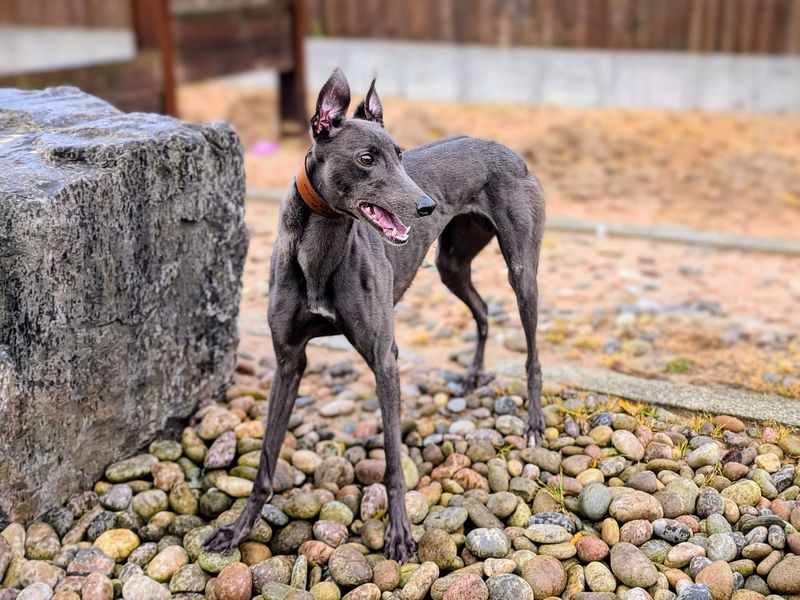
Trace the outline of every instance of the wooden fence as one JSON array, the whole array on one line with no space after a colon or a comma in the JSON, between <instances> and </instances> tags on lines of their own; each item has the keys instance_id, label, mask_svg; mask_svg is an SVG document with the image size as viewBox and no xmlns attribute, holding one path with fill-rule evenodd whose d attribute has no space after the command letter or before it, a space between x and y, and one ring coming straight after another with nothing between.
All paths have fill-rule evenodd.
<instances>
[{"instance_id":1,"label":"wooden fence","mask_svg":"<svg viewBox=\"0 0 800 600\"><path fill-rule=\"evenodd\" d=\"M132 27L132 14L130 1L120 0L0 0L0 24L8 24L38 26L59 26L102 28L115 28L126 29Z\"/></svg>"},{"instance_id":2,"label":"wooden fence","mask_svg":"<svg viewBox=\"0 0 800 600\"><path fill-rule=\"evenodd\" d=\"M502 45L631 50L674 50L679 51L780 54L800 53L800 0L307 0L309 33L313 35L360 37Z\"/></svg>"},{"instance_id":3,"label":"wooden fence","mask_svg":"<svg viewBox=\"0 0 800 600\"><path fill-rule=\"evenodd\" d=\"M140 110L176 113L175 85L260 68L275 68L279 74L279 101L282 121L296 124L292 130L304 132L306 128L303 45L302 40L306 25L304 0L0 0L0 26L51 27L80 27L133 30L136 39L137 53L133 60L107 64L92 64L68 69L0 76L0 86L31 88L71 84L110 101L123 110Z\"/></svg>"},{"instance_id":4,"label":"wooden fence","mask_svg":"<svg viewBox=\"0 0 800 600\"><path fill-rule=\"evenodd\" d=\"M179 81L192 81L239 72L261 67L270 67L282 71L291 70L293 62L292 45L292 14L288 0L262 0L258 2L243 0L171 0L172 29L177 55L176 67Z\"/></svg>"}]
</instances>

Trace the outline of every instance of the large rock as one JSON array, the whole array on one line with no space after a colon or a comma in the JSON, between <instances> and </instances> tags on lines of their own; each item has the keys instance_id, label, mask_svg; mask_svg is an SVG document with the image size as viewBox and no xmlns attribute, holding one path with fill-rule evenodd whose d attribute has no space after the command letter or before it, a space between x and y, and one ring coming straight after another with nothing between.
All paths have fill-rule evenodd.
<instances>
[{"instance_id":1,"label":"large rock","mask_svg":"<svg viewBox=\"0 0 800 600\"><path fill-rule=\"evenodd\" d=\"M248 238L244 223L244 184L242 148L234 131L224 123L191 127L172 118L148 114L122 114L105 102L65 86L43 91L0 90L0 421L3 431L0 443L0 519L28 519L63 501L68 494L92 483L109 463L136 452L173 420L186 418L198 402L221 394L234 369L241 279Z\"/></svg>"}]
</instances>

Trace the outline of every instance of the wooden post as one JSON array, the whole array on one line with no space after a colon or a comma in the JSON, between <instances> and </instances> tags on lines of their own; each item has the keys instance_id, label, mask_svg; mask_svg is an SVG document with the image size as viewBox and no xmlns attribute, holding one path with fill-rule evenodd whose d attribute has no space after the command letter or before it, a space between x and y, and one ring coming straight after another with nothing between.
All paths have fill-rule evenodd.
<instances>
[{"instance_id":1,"label":"wooden post","mask_svg":"<svg viewBox=\"0 0 800 600\"><path fill-rule=\"evenodd\" d=\"M169 0L131 0L133 19L137 49L157 49L161 57L163 94L162 98L162 110L164 114L176 116L177 112L174 45L172 35Z\"/></svg>"},{"instance_id":2,"label":"wooden post","mask_svg":"<svg viewBox=\"0 0 800 600\"><path fill-rule=\"evenodd\" d=\"M787 28L785 42L781 52L789 54L800 54L800 0L794 0L789 6L789 11L787 19Z\"/></svg>"},{"instance_id":3,"label":"wooden post","mask_svg":"<svg viewBox=\"0 0 800 600\"><path fill-rule=\"evenodd\" d=\"M170 0L157 0L157 13L158 40L161 56L163 72L164 94L164 109L166 114L177 116L178 111L175 72L175 54L172 30L172 23L170 11Z\"/></svg>"},{"instance_id":4,"label":"wooden post","mask_svg":"<svg viewBox=\"0 0 800 600\"><path fill-rule=\"evenodd\" d=\"M307 29L307 16L305 4L305 0L289 0L291 8L293 59L293 68L289 71L280 73L280 103L281 135L303 136L308 134L308 118L306 110L304 40Z\"/></svg>"}]
</instances>

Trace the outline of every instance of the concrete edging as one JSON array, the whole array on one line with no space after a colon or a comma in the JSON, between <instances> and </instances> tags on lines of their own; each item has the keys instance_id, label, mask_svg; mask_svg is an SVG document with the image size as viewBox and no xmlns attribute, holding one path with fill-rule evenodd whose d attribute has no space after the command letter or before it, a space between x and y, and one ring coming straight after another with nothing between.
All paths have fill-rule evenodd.
<instances>
[{"instance_id":1,"label":"concrete edging","mask_svg":"<svg viewBox=\"0 0 800 600\"><path fill-rule=\"evenodd\" d=\"M757 421L777 421L792 427L800 427L800 401L773 394L759 393L735 388L688 385L680 386L668 381L641 378L598 368L591 368L565 365L543 366L543 376L545 383L562 384L588 391L621 397L630 400L697 412L724 414ZM524 361L520 361L520 371L524 368Z\"/></svg>"},{"instance_id":2,"label":"concrete edging","mask_svg":"<svg viewBox=\"0 0 800 600\"><path fill-rule=\"evenodd\" d=\"M546 230L615 237L646 239L662 242L709 247L724 250L733 250L794 255L800 255L800 240L746 236L707 230L700 230L676 226L623 224L609 223L580 219L553 217L547 219ZM286 190L274 188L248 188L247 197L261 201L282 202Z\"/></svg>"}]
</instances>

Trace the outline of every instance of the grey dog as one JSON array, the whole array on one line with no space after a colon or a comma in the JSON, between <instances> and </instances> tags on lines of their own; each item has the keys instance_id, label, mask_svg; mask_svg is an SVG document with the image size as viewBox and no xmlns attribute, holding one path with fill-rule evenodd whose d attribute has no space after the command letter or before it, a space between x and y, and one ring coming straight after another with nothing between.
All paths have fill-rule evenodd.
<instances>
[{"instance_id":1,"label":"grey dog","mask_svg":"<svg viewBox=\"0 0 800 600\"><path fill-rule=\"evenodd\" d=\"M415 551L404 501L406 491L401 465L401 399L394 328L393 309L411 283L431 244L438 238L437 266L444 284L469 307L477 325L477 351L464 383L468 391L484 382L483 359L488 330L487 307L471 282L471 260L496 235L507 266L527 341L528 437L538 444L545 427L540 405L541 375L535 338L537 326L537 270L544 220L544 200L540 185L517 154L497 142L460 136L402 152L383 126L383 109L373 84L351 120L346 118L351 92L343 73L336 68L320 92L311 125L313 143L297 179L281 208L278 234L271 261L268 320L271 330L277 366L269 397L269 412L260 463L251 495L236 521L219 529L205 544L210 551L231 552L251 531L265 501L271 496L273 475L306 362L305 345L312 338L343 333L374 372L383 423L389 522L385 537L385 556L405 562Z\"/></svg>"}]
</instances>

